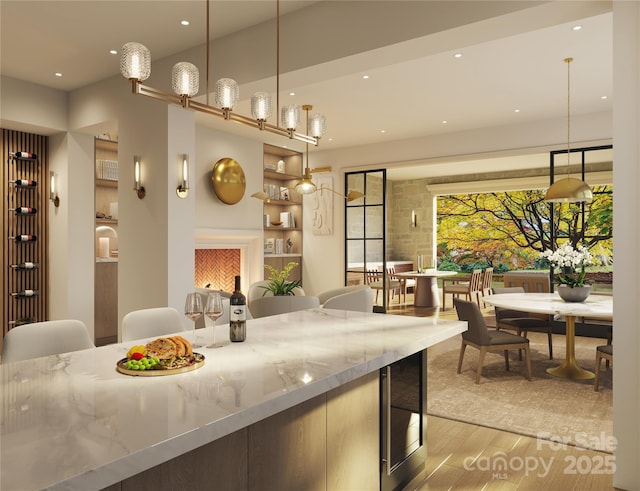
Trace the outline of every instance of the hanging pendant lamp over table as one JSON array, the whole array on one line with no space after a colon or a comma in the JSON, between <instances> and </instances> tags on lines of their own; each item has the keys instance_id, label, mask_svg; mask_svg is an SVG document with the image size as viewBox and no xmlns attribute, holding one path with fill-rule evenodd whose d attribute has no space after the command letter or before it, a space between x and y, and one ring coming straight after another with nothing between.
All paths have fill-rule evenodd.
<instances>
[{"instance_id":1,"label":"hanging pendant lamp over table","mask_svg":"<svg viewBox=\"0 0 640 491\"><path fill-rule=\"evenodd\" d=\"M570 65L574 58L567 58L564 60L567 65L567 177L560 179L552 184L548 189L545 195L545 201L554 202L582 202L591 201L593 197L592 191L588 184L582 180L570 177L570 158L571 154L570 147L570 88Z\"/></svg>"}]
</instances>

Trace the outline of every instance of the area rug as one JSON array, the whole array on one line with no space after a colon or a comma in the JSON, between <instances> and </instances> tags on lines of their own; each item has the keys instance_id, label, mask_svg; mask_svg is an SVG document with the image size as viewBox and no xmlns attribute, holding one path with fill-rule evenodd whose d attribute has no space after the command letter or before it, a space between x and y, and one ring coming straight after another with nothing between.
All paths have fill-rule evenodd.
<instances>
[{"instance_id":1,"label":"area rug","mask_svg":"<svg viewBox=\"0 0 640 491\"><path fill-rule=\"evenodd\" d=\"M600 381L600 392L593 391L593 381L576 381L552 377L546 373L546 368L558 366L564 357L565 349L564 336L556 335L553 340L555 360L549 360L546 334L531 333L532 381L526 380L523 362L518 361L516 351L511 354L509 372L505 371L503 354L487 353L479 385L474 383L479 351L467 346L461 373L456 374L460 345L460 336L454 337L428 349L428 414L538 438L611 453L614 449L612 415L612 369L606 370L603 360ZM594 370L596 346L604 344L604 340L578 337L576 341L576 358L580 366L589 370Z\"/></svg>"}]
</instances>

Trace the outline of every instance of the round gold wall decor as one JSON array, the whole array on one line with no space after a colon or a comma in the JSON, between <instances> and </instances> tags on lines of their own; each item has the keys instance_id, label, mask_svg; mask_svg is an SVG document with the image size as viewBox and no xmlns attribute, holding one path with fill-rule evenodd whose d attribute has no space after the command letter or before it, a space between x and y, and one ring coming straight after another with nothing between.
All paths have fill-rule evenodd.
<instances>
[{"instance_id":1,"label":"round gold wall decor","mask_svg":"<svg viewBox=\"0 0 640 491\"><path fill-rule=\"evenodd\" d=\"M246 180L244 172L240 164L232 158L222 158L215 163L212 172L211 179L214 192L221 201L226 204L236 204L241 200L244 194L246 186Z\"/></svg>"}]
</instances>

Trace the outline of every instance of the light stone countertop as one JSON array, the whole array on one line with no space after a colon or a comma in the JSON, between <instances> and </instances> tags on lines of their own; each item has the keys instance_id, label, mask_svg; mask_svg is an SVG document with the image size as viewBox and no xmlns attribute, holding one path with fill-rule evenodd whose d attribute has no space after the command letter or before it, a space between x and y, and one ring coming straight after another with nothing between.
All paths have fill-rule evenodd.
<instances>
[{"instance_id":1,"label":"light stone countertop","mask_svg":"<svg viewBox=\"0 0 640 491\"><path fill-rule=\"evenodd\" d=\"M0 490L61 489L98 489L115 483L300 403L467 330L466 323L458 321L317 309L247 321L247 340L243 343L228 343L228 326L218 326L215 340L226 344L220 349L198 348L207 357L204 367L187 373L156 377L134 377L117 373L115 365L136 342L130 342L10 364L0 365L2 399L1 430ZM211 328L197 330L199 341L210 342ZM180 333L191 340L191 332Z\"/></svg>"}]
</instances>

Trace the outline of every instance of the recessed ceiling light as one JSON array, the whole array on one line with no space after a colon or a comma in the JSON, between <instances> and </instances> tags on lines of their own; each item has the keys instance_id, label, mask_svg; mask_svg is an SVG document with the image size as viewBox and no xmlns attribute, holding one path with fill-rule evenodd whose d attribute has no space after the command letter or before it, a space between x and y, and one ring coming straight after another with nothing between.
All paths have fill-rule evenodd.
<instances>
[{"instance_id":1,"label":"recessed ceiling light","mask_svg":"<svg viewBox=\"0 0 640 491\"><path fill-rule=\"evenodd\" d=\"M454 58L461 58L463 56L462 53L455 53L454 56Z\"/></svg>"},{"instance_id":2,"label":"recessed ceiling light","mask_svg":"<svg viewBox=\"0 0 640 491\"><path fill-rule=\"evenodd\" d=\"M295 92L290 92L289 95L291 96L295 96L296 95Z\"/></svg>"},{"instance_id":3,"label":"recessed ceiling light","mask_svg":"<svg viewBox=\"0 0 640 491\"><path fill-rule=\"evenodd\" d=\"M600 99L604 100L608 98L608 96L604 95L600 97L602 98Z\"/></svg>"},{"instance_id":4,"label":"recessed ceiling light","mask_svg":"<svg viewBox=\"0 0 640 491\"><path fill-rule=\"evenodd\" d=\"M333 141L333 138L328 138L328 141Z\"/></svg>"},{"instance_id":5,"label":"recessed ceiling light","mask_svg":"<svg viewBox=\"0 0 640 491\"><path fill-rule=\"evenodd\" d=\"M60 72L56 72L55 75L57 77L61 77L64 75Z\"/></svg>"},{"instance_id":6,"label":"recessed ceiling light","mask_svg":"<svg viewBox=\"0 0 640 491\"><path fill-rule=\"evenodd\" d=\"M442 123L442 124L446 124L449 122L447 120L443 120Z\"/></svg>"},{"instance_id":7,"label":"recessed ceiling light","mask_svg":"<svg viewBox=\"0 0 640 491\"><path fill-rule=\"evenodd\" d=\"M514 111L515 113L519 113L520 111L520 109L515 109Z\"/></svg>"},{"instance_id":8,"label":"recessed ceiling light","mask_svg":"<svg viewBox=\"0 0 640 491\"><path fill-rule=\"evenodd\" d=\"M182 20L181 23L181 25L186 26L190 25L190 22L187 20Z\"/></svg>"},{"instance_id":9,"label":"recessed ceiling light","mask_svg":"<svg viewBox=\"0 0 640 491\"><path fill-rule=\"evenodd\" d=\"M108 52L113 55L114 55L118 53L118 51L113 49Z\"/></svg>"},{"instance_id":10,"label":"recessed ceiling light","mask_svg":"<svg viewBox=\"0 0 640 491\"><path fill-rule=\"evenodd\" d=\"M369 79L369 76L367 75L363 75L362 78L365 79Z\"/></svg>"},{"instance_id":11,"label":"recessed ceiling light","mask_svg":"<svg viewBox=\"0 0 640 491\"><path fill-rule=\"evenodd\" d=\"M581 30L583 26L581 25L575 25L577 26L573 26L572 29L573 31L577 31Z\"/></svg>"},{"instance_id":12,"label":"recessed ceiling light","mask_svg":"<svg viewBox=\"0 0 640 491\"><path fill-rule=\"evenodd\" d=\"M380 130L380 133L384 133L382 134L386 133L386 130L382 129L384 130Z\"/></svg>"}]
</instances>

